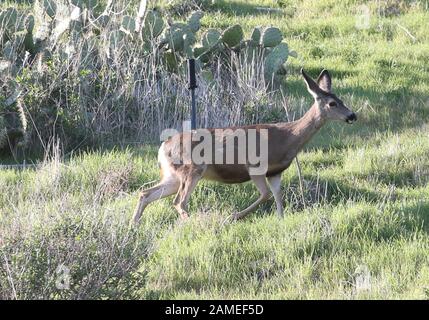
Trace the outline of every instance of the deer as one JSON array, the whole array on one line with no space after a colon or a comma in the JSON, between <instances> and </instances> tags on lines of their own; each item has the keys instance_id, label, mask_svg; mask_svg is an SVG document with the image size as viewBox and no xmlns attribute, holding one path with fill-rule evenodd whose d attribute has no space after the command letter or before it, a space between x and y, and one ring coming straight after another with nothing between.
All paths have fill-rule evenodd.
<instances>
[{"instance_id":1,"label":"deer","mask_svg":"<svg viewBox=\"0 0 429 320\"><path fill-rule=\"evenodd\" d=\"M200 180L205 179L230 184L242 183L248 181L252 181L259 192L259 198L243 210L232 214L230 218L234 220L242 219L271 197L270 190L274 197L277 215L283 218L284 210L282 201L281 180L282 172L288 168L297 155L319 130L329 121L343 121L350 124L357 120L357 115L346 106L343 101L332 92L330 74L326 69L322 70L315 82L302 68L301 73L306 85L307 90L314 99L314 103L302 117L296 121L251 125L225 128L224 136L232 135L238 130L243 131L247 137L253 129L257 134L267 133L264 141L267 145L267 167L265 172L252 173L251 166L246 160L238 164L236 155L234 161L226 164L197 162L191 159L187 163L178 161L179 155L184 150L183 143L192 132L177 133L161 144L158 154L158 162L161 172L161 181L153 187L142 191L132 221L137 226L147 205L157 200L176 194L173 204L182 219L189 218L188 205L191 194ZM208 129L211 135L215 133L214 129ZM190 147L194 147L193 141Z\"/></svg>"}]
</instances>

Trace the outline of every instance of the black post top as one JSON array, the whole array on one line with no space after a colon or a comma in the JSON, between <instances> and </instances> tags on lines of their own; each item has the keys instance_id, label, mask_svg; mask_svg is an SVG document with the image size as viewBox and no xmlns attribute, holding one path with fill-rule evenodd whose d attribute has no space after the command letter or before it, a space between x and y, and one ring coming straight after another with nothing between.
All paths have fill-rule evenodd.
<instances>
[{"instance_id":1,"label":"black post top","mask_svg":"<svg viewBox=\"0 0 429 320\"><path fill-rule=\"evenodd\" d=\"M189 85L189 89L192 89L190 90L197 88L196 78L195 67L195 59L189 59L188 62L188 67Z\"/></svg>"}]
</instances>

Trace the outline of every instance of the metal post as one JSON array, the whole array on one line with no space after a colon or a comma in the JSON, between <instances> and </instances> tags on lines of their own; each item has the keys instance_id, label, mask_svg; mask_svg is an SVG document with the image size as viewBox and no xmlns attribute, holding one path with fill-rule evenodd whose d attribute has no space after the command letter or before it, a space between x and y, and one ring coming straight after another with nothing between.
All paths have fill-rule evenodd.
<instances>
[{"instance_id":1,"label":"metal post","mask_svg":"<svg viewBox=\"0 0 429 320\"><path fill-rule=\"evenodd\" d=\"M195 64L195 59L189 59L188 62L189 85L189 90L191 90L191 130L195 130L196 128L196 104L195 89L198 87L196 83Z\"/></svg>"}]
</instances>

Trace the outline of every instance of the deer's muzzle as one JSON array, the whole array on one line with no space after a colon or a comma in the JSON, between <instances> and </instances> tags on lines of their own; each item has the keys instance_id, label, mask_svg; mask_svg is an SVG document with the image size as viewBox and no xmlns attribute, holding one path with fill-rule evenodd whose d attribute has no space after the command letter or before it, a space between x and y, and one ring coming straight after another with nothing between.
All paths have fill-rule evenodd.
<instances>
[{"instance_id":1,"label":"deer's muzzle","mask_svg":"<svg viewBox=\"0 0 429 320\"><path fill-rule=\"evenodd\" d=\"M357 117L355 113L352 113L347 117L346 122L350 124L356 121L357 121Z\"/></svg>"}]
</instances>

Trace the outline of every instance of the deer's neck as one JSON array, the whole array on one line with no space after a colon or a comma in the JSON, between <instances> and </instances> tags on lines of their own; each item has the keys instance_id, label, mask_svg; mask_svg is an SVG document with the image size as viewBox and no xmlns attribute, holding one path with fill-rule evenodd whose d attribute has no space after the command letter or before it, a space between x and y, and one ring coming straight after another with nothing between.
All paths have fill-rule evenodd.
<instances>
[{"instance_id":1,"label":"deer's neck","mask_svg":"<svg viewBox=\"0 0 429 320\"><path fill-rule=\"evenodd\" d=\"M302 118L294 122L290 132L292 135L296 149L297 153L304 147L306 143L310 141L312 137L316 134L325 123L326 121L322 116L319 109L316 105L313 105L306 113Z\"/></svg>"}]
</instances>

